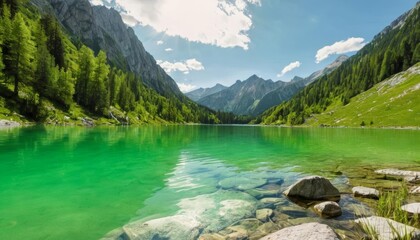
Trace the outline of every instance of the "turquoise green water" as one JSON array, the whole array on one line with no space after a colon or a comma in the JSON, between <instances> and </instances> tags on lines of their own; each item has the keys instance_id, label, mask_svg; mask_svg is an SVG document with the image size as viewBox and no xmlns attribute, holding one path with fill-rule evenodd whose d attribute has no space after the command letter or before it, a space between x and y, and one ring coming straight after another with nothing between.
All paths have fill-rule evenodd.
<instances>
[{"instance_id":1,"label":"turquoise green water","mask_svg":"<svg viewBox=\"0 0 420 240\"><path fill-rule=\"evenodd\" d=\"M304 129L240 126L148 126L121 128L37 127L0 130L0 239L98 239L110 231L136 219L166 216L178 211L177 203L181 199L215 191L219 180L233 176L271 174L285 179L285 185L302 175L311 174L327 175L338 169L345 172L346 168L363 167L379 168L383 167L420 168L420 131L402 130L336 129Z\"/></svg>"}]
</instances>

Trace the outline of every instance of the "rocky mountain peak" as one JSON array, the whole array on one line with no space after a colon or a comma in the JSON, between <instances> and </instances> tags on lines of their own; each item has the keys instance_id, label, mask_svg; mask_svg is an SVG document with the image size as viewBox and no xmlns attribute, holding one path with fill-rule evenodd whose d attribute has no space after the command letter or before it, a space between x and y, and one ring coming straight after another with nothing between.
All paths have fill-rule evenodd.
<instances>
[{"instance_id":1,"label":"rocky mountain peak","mask_svg":"<svg viewBox=\"0 0 420 240\"><path fill-rule=\"evenodd\" d=\"M291 82L295 82L299 81L304 80L304 78L297 76L293 77L291 80Z\"/></svg>"},{"instance_id":2,"label":"rocky mountain peak","mask_svg":"<svg viewBox=\"0 0 420 240\"><path fill-rule=\"evenodd\" d=\"M162 95L183 97L183 96L174 80L157 64L155 60L145 49L132 28L128 27L123 21L120 15L116 10L101 6L92 6L88 0L31 0L34 5L44 9L48 4L54 12L57 18L61 23L74 38L80 39L83 43L97 52L100 50L106 51L109 61L114 65L122 69L126 69L141 76L144 84L152 88Z\"/></svg>"}]
</instances>

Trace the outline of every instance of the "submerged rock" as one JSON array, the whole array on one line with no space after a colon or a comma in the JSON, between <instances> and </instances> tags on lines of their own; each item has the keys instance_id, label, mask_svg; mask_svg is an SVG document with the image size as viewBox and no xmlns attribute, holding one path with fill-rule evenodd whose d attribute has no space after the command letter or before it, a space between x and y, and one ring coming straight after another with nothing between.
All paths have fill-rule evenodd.
<instances>
[{"instance_id":1,"label":"submerged rock","mask_svg":"<svg viewBox=\"0 0 420 240\"><path fill-rule=\"evenodd\" d=\"M274 232L280 229L280 227L274 223L272 222L267 222L258 227L250 236L250 239L259 239L265 236L270 233Z\"/></svg>"},{"instance_id":2,"label":"submerged rock","mask_svg":"<svg viewBox=\"0 0 420 240\"><path fill-rule=\"evenodd\" d=\"M375 173L388 175L401 176L420 176L420 172L418 171L410 171L394 169L379 169L381 170L376 170Z\"/></svg>"},{"instance_id":3,"label":"submerged rock","mask_svg":"<svg viewBox=\"0 0 420 240\"><path fill-rule=\"evenodd\" d=\"M420 214L420 203L410 203L412 204L407 204L402 206L401 209L411 214Z\"/></svg>"},{"instance_id":4,"label":"submerged rock","mask_svg":"<svg viewBox=\"0 0 420 240\"><path fill-rule=\"evenodd\" d=\"M194 216L190 216L183 214L178 215L167 217L151 220L144 223L139 221L128 224L123 227L124 232L128 238L126 238L131 240L162 239L195 239L199 236L202 225Z\"/></svg>"},{"instance_id":5,"label":"submerged rock","mask_svg":"<svg viewBox=\"0 0 420 240\"><path fill-rule=\"evenodd\" d=\"M265 205L267 205L279 203L283 201L283 199L281 198L264 198L260 200L261 203Z\"/></svg>"},{"instance_id":6,"label":"submerged rock","mask_svg":"<svg viewBox=\"0 0 420 240\"><path fill-rule=\"evenodd\" d=\"M198 240L226 240L226 237L217 233L212 233L214 234L204 234L199 237Z\"/></svg>"},{"instance_id":7,"label":"submerged rock","mask_svg":"<svg viewBox=\"0 0 420 240\"><path fill-rule=\"evenodd\" d=\"M245 193L237 191L231 191L221 190L211 194L201 195L193 198L183 199L178 205L181 209L176 215L152 220L146 222L141 220L127 224L123 227L125 239L136 240L160 239L173 240L184 239L182 240L197 239L200 234L217 232L238 221L245 218L252 217L256 210L256 199Z\"/></svg>"},{"instance_id":8,"label":"submerged rock","mask_svg":"<svg viewBox=\"0 0 420 240\"><path fill-rule=\"evenodd\" d=\"M366 228L375 233L378 240L388 240L405 239L409 238L414 240L416 239L420 239L420 230L410 226L382 217L373 216L366 218L360 218L354 221L359 224L364 228Z\"/></svg>"},{"instance_id":9,"label":"submerged rock","mask_svg":"<svg viewBox=\"0 0 420 240\"><path fill-rule=\"evenodd\" d=\"M342 212L341 207L335 202L329 201L327 202L323 202L315 205L314 208L315 212L316 212L323 217L330 218L337 217L342 215Z\"/></svg>"},{"instance_id":10,"label":"submerged rock","mask_svg":"<svg viewBox=\"0 0 420 240\"><path fill-rule=\"evenodd\" d=\"M317 200L340 200L340 194L337 188L332 185L329 180L323 177L317 176L309 176L299 180L288 188L284 193L286 196Z\"/></svg>"},{"instance_id":11,"label":"submerged rock","mask_svg":"<svg viewBox=\"0 0 420 240\"><path fill-rule=\"evenodd\" d=\"M362 197L366 198L379 199L379 191L373 188L364 187L360 186L358 186L352 188L352 191L355 197Z\"/></svg>"},{"instance_id":12,"label":"submerged rock","mask_svg":"<svg viewBox=\"0 0 420 240\"><path fill-rule=\"evenodd\" d=\"M264 222L265 222L269 221L270 217L274 216L273 215L273 210L271 209L267 209L268 208L264 209L260 209L256 211L256 218L261 221Z\"/></svg>"},{"instance_id":13,"label":"submerged rock","mask_svg":"<svg viewBox=\"0 0 420 240\"><path fill-rule=\"evenodd\" d=\"M337 235L332 228L327 225L318 223L307 223L291 227L285 228L269 235L262 238L259 240L321 240L319 239L326 240L339 240Z\"/></svg>"},{"instance_id":14,"label":"submerged rock","mask_svg":"<svg viewBox=\"0 0 420 240\"><path fill-rule=\"evenodd\" d=\"M232 178L227 178L222 180L219 182L219 186L224 189L230 189L234 188L240 190L247 190L256 188L261 186L267 183L267 179L256 179L244 177L230 177Z\"/></svg>"},{"instance_id":15,"label":"submerged rock","mask_svg":"<svg viewBox=\"0 0 420 240\"><path fill-rule=\"evenodd\" d=\"M246 194L247 193L254 197L258 199L269 197L277 197L280 195L280 191L278 190L268 190L260 188L254 188L256 189L252 189L246 190Z\"/></svg>"}]
</instances>

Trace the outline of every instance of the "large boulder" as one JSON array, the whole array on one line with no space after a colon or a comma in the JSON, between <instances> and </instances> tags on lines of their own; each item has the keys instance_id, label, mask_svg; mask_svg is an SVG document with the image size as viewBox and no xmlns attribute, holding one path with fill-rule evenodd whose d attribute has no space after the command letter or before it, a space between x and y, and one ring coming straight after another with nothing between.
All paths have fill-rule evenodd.
<instances>
[{"instance_id":1,"label":"large boulder","mask_svg":"<svg viewBox=\"0 0 420 240\"><path fill-rule=\"evenodd\" d=\"M340 206L335 202L331 201L326 201L328 202L323 202L315 205L314 208L315 212L319 214L321 216L326 218L330 218L337 217L342 215L342 211Z\"/></svg>"},{"instance_id":2,"label":"large boulder","mask_svg":"<svg viewBox=\"0 0 420 240\"><path fill-rule=\"evenodd\" d=\"M339 240L339 238L335 232L328 225L317 223L307 223L291 227L285 228L262 238L259 240L321 240L319 239L326 240Z\"/></svg>"},{"instance_id":3,"label":"large boulder","mask_svg":"<svg viewBox=\"0 0 420 240\"><path fill-rule=\"evenodd\" d=\"M353 186L352 191L355 197L361 197L366 198L379 199L379 191L373 188L364 187L360 186L356 187L354 187Z\"/></svg>"},{"instance_id":4,"label":"large boulder","mask_svg":"<svg viewBox=\"0 0 420 240\"><path fill-rule=\"evenodd\" d=\"M360 218L354 221L359 224L365 229L369 229L369 232L373 232L376 236L378 240L390 240L405 239L420 240L420 230L410 226L382 217L373 216L366 218Z\"/></svg>"},{"instance_id":5,"label":"large boulder","mask_svg":"<svg viewBox=\"0 0 420 240\"><path fill-rule=\"evenodd\" d=\"M284 193L287 197L295 197L314 200L333 200L335 201L340 199L340 193L337 188L334 187L329 180L323 177L317 176L309 176L299 180L288 188Z\"/></svg>"}]
</instances>

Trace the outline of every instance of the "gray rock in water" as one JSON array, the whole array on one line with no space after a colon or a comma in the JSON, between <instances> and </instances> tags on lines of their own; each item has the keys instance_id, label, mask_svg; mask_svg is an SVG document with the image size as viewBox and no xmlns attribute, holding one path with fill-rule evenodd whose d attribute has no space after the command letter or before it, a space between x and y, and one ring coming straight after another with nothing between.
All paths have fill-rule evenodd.
<instances>
[{"instance_id":1,"label":"gray rock in water","mask_svg":"<svg viewBox=\"0 0 420 240\"><path fill-rule=\"evenodd\" d=\"M381 170L376 170L375 173L388 175L401 176L420 176L420 172L416 171L410 171L394 169L379 169Z\"/></svg>"},{"instance_id":2,"label":"gray rock in water","mask_svg":"<svg viewBox=\"0 0 420 240\"><path fill-rule=\"evenodd\" d=\"M401 238L405 239L408 237L413 240L417 240L420 239L420 230L410 226L382 217L373 216L366 218L360 218L354 221L362 226L362 227L367 228L375 233L378 240L396 240Z\"/></svg>"},{"instance_id":3,"label":"gray rock in water","mask_svg":"<svg viewBox=\"0 0 420 240\"><path fill-rule=\"evenodd\" d=\"M355 197L362 197L366 198L379 199L379 191L373 188L364 187L360 186L358 186L352 188L352 191Z\"/></svg>"},{"instance_id":4,"label":"gray rock in water","mask_svg":"<svg viewBox=\"0 0 420 240\"><path fill-rule=\"evenodd\" d=\"M270 217L274 216L273 215L273 211L274 210L270 209L264 208L266 209L260 209L256 211L256 218L261 221L264 222L265 222L269 221Z\"/></svg>"},{"instance_id":5,"label":"gray rock in water","mask_svg":"<svg viewBox=\"0 0 420 240\"><path fill-rule=\"evenodd\" d=\"M259 240L322 240L339 240L339 238L335 232L328 225L317 223L307 223L291 227L285 228L269 235L262 238Z\"/></svg>"},{"instance_id":6,"label":"gray rock in water","mask_svg":"<svg viewBox=\"0 0 420 240\"><path fill-rule=\"evenodd\" d=\"M337 188L332 185L329 180L323 177L317 176L309 176L299 180L288 188L284 193L286 196L293 197L297 197L306 199L321 200L336 200L340 199L340 194Z\"/></svg>"},{"instance_id":7,"label":"gray rock in water","mask_svg":"<svg viewBox=\"0 0 420 240\"><path fill-rule=\"evenodd\" d=\"M412 204L407 204L402 206L401 209L411 214L420 214L420 203L410 203Z\"/></svg>"},{"instance_id":8,"label":"gray rock in water","mask_svg":"<svg viewBox=\"0 0 420 240\"><path fill-rule=\"evenodd\" d=\"M316 205L314 207L315 212L316 212L323 217L330 218L337 217L342 215L342 211L340 206L335 202L331 201L326 201L328 202L323 202Z\"/></svg>"}]
</instances>

